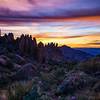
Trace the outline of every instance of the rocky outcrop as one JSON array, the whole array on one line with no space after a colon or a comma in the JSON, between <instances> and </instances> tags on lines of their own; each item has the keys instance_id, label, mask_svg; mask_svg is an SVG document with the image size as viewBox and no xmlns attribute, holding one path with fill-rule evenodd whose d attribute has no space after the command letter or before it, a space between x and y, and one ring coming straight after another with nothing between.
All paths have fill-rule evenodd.
<instances>
[{"instance_id":1,"label":"rocky outcrop","mask_svg":"<svg viewBox=\"0 0 100 100\"><path fill-rule=\"evenodd\" d=\"M8 36L6 33L4 36L0 37L0 53L14 52L17 51L14 49L16 49L14 36L13 33L9 33Z\"/></svg>"},{"instance_id":2,"label":"rocky outcrop","mask_svg":"<svg viewBox=\"0 0 100 100\"><path fill-rule=\"evenodd\" d=\"M22 68L21 68L16 72L12 75L11 74L11 79L14 81L18 80L16 81L23 80L29 80L33 78L36 73L36 68L33 64L29 63L27 65L26 63L23 67L22 65Z\"/></svg>"},{"instance_id":3,"label":"rocky outcrop","mask_svg":"<svg viewBox=\"0 0 100 100\"><path fill-rule=\"evenodd\" d=\"M7 56L1 55L0 58L0 87L3 87L4 85L4 87L11 81L9 77L9 75L11 75L14 70L14 65L12 61L11 62L11 58L10 60Z\"/></svg>"},{"instance_id":4,"label":"rocky outcrop","mask_svg":"<svg viewBox=\"0 0 100 100\"><path fill-rule=\"evenodd\" d=\"M8 33L8 35L6 34L1 38L2 42L3 42L6 43L4 42L9 43L14 43L14 37L13 33Z\"/></svg>"},{"instance_id":5,"label":"rocky outcrop","mask_svg":"<svg viewBox=\"0 0 100 100\"><path fill-rule=\"evenodd\" d=\"M61 50L59 50L58 45L57 43L52 43L54 42L50 43L47 43L49 44L45 45L41 42L37 44L37 42L35 38L32 38L32 36L22 34L20 37L14 40L14 37L12 33L7 34L9 35L5 34L5 36L1 37L0 42L2 42L2 44L4 44L1 49L5 46L7 52L12 52L20 54L20 55L25 57L29 56L30 57L36 61L40 62L38 63L43 63L47 62L51 60L52 61L56 61L60 62L58 61L64 61L62 60L63 56Z\"/></svg>"},{"instance_id":6,"label":"rocky outcrop","mask_svg":"<svg viewBox=\"0 0 100 100\"><path fill-rule=\"evenodd\" d=\"M45 46L46 48L46 58L48 61L52 61L59 62L63 61L63 56L61 51L58 47L58 44L56 43L47 43L49 44Z\"/></svg>"},{"instance_id":7,"label":"rocky outcrop","mask_svg":"<svg viewBox=\"0 0 100 100\"><path fill-rule=\"evenodd\" d=\"M28 35L22 35L20 39L19 40L19 49L22 54L27 55L35 56L35 55L37 52L37 43L35 37L32 41L32 37Z\"/></svg>"},{"instance_id":8,"label":"rocky outcrop","mask_svg":"<svg viewBox=\"0 0 100 100\"><path fill-rule=\"evenodd\" d=\"M25 58L17 54L9 53L8 56L12 61L12 62L17 64L22 65L26 64L26 60L24 59Z\"/></svg>"},{"instance_id":9,"label":"rocky outcrop","mask_svg":"<svg viewBox=\"0 0 100 100\"><path fill-rule=\"evenodd\" d=\"M0 58L0 87L1 87L6 84L6 85L10 83L9 82L17 81L26 80L32 79L34 76L35 74L36 76L37 69L36 71L37 67L31 63L26 62L26 60L22 57L16 54L8 54L8 56L4 55L1 55Z\"/></svg>"},{"instance_id":10,"label":"rocky outcrop","mask_svg":"<svg viewBox=\"0 0 100 100\"><path fill-rule=\"evenodd\" d=\"M14 37L13 33L9 33L7 37L8 42L13 42L14 41Z\"/></svg>"},{"instance_id":11,"label":"rocky outcrop","mask_svg":"<svg viewBox=\"0 0 100 100\"><path fill-rule=\"evenodd\" d=\"M37 54L38 54L37 58L40 63L44 63L46 61L46 57L45 53L46 53L44 45L41 41L38 45L38 49Z\"/></svg>"},{"instance_id":12,"label":"rocky outcrop","mask_svg":"<svg viewBox=\"0 0 100 100\"><path fill-rule=\"evenodd\" d=\"M3 68L9 69L13 69L14 67L13 63L11 61L7 56L1 55L0 58L0 66Z\"/></svg>"}]
</instances>

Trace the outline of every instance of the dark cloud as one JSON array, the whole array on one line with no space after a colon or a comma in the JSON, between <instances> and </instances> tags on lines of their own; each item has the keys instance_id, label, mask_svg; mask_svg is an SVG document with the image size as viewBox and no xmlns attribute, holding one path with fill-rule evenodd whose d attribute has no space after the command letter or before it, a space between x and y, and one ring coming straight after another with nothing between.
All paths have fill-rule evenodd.
<instances>
[{"instance_id":1,"label":"dark cloud","mask_svg":"<svg viewBox=\"0 0 100 100\"><path fill-rule=\"evenodd\" d=\"M96 41L92 41L91 43L88 43L88 45L100 45L100 40L94 40Z\"/></svg>"},{"instance_id":2,"label":"dark cloud","mask_svg":"<svg viewBox=\"0 0 100 100\"><path fill-rule=\"evenodd\" d=\"M36 0L29 0L27 1L31 4L36 4L37 3Z\"/></svg>"},{"instance_id":3,"label":"dark cloud","mask_svg":"<svg viewBox=\"0 0 100 100\"><path fill-rule=\"evenodd\" d=\"M10 19L15 20L19 20L19 21L21 20L25 21L23 20L29 21L29 19L32 20L32 19L36 19L41 18L39 19L46 18L68 18L72 17L89 16L100 16L100 0L61 0L63 1L59 0L20 0L20 1L15 3L15 4L14 3L14 1L12 0L10 2L8 1L7 0L4 6L4 2L2 5L3 0L0 1L1 2L0 7L0 20L6 20L4 19L12 20ZM15 8L13 7L14 4L15 6L16 4ZM9 4L12 3L13 5L11 5ZM20 2L22 3L20 4ZM22 8L23 7L25 8Z\"/></svg>"}]
</instances>

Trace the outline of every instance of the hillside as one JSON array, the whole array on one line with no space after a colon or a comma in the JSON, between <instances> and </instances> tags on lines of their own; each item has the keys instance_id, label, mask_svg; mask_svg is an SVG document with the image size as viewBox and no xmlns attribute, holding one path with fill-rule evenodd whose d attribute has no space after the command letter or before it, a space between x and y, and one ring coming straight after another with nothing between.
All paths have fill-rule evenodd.
<instances>
[{"instance_id":1,"label":"hillside","mask_svg":"<svg viewBox=\"0 0 100 100\"><path fill-rule=\"evenodd\" d=\"M61 52L62 51L64 58L72 61L82 61L87 59L93 57L93 55L89 53L87 53L83 51L74 49L67 46L63 46L61 47L60 48Z\"/></svg>"},{"instance_id":2,"label":"hillside","mask_svg":"<svg viewBox=\"0 0 100 100\"><path fill-rule=\"evenodd\" d=\"M8 33L10 34L0 37L0 100L73 100L74 97L74 100L91 100L89 99L95 100L99 100L100 98L100 79L99 81L100 75L100 57L98 56L95 57L89 54L66 46L58 47L58 44L54 43L49 43L45 46L42 42L38 43L37 43L36 39L28 35L23 35L20 37L16 39L14 39L14 37L12 33Z\"/></svg>"},{"instance_id":3,"label":"hillside","mask_svg":"<svg viewBox=\"0 0 100 100\"><path fill-rule=\"evenodd\" d=\"M100 48L75 48L76 50L80 50L84 52L88 53L95 56L95 55L99 55L100 53Z\"/></svg>"}]
</instances>

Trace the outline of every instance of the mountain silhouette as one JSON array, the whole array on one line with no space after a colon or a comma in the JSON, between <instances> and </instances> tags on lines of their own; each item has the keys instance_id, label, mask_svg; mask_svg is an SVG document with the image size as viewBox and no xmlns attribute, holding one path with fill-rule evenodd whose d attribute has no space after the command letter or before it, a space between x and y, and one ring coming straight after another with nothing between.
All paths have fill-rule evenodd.
<instances>
[{"instance_id":1,"label":"mountain silhouette","mask_svg":"<svg viewBox=\"0 0 100 100\"><path fill-rule=\"evenodd\" d=\"M77 50L70 47L63 45L65 46L60 47L60 49L62 52L65 60L68 59L66 60L77 61L81 61L91 58L93 55L90 54L82 51L81 50Z\"/></svg>"},{"instance_id":2,"label":"mountain silhouette","mask_svg":"<svg viewBox=\"0 0 100 100\"><path fill-rule=\"evenodd\" d=\"M71 61L80 61L85 60L91 57L92 57L92 55L88 53L82 52L84 51L77 50L67 46L64 46L58 47L58 44L56 43L52 43L54 42L49 43L46 45L41 42L39 43L37 43L36 38L32 38L32 36L30 35L25 35L23 34L19 37L15 39L14 40L14 36L13 33L9 33L8 36L6 33L4 36L0 36L0 54L7 53L7 52L11 52L16 53L22 56L27 56L41 63L44 63L50 61L48 60L52 61L56 61L58 62L70 60Z\"/></svg>"}]
</instances>

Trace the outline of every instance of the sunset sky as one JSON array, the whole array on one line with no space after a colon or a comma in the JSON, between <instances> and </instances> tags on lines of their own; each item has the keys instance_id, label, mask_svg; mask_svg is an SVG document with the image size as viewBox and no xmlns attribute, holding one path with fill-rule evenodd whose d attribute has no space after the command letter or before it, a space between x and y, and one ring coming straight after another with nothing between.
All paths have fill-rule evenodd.
<instances>
[{"instance_id":1,"label":"sunset sky","mask_svg":"<svg viewBox=\"0 0 100 100\"><path fill-rule=\"evenodd\" d=\"M95 48L93 47L100 48L100 0L0 0L0 28L2 32L2 35L4 35L4 33L13 32L15 36L16 37L21 35L22 33L27 34L31 34L32 36L37 38L38 42L41 41L44 43L53 42L59 43L59 46L63 45L67 45L73 47L90 47Z\"/></svg>"}]
</instances>

